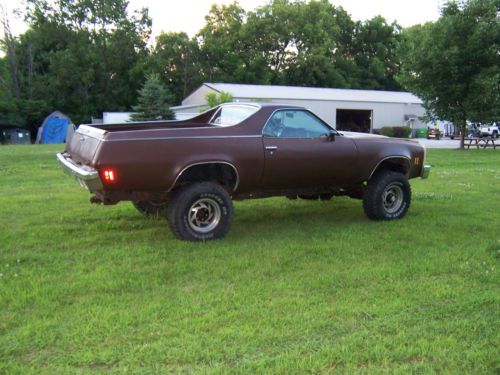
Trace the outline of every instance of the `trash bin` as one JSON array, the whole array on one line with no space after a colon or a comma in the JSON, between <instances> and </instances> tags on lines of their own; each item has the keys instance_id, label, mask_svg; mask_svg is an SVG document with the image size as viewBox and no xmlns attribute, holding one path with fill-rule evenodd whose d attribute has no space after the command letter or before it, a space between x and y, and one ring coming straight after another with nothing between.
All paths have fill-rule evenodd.
<instances>
[{"instance_id":1,"label":"trash bin","mask_svg":"<svg viewBox=\"0 0 500 375\"><path fill-rule=\"evenodd\" d=\"M417 129L416 133L416 137L419 138L426 138L427 136L427 129L423 128L424 129Z\"/></svg>"}]
</instances>

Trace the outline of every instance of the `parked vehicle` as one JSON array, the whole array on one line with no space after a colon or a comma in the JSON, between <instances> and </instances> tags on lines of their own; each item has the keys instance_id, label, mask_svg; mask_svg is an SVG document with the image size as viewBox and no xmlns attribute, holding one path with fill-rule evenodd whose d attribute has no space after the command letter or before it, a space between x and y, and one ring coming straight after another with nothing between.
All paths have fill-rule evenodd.
<instances>
[{"instance_id":1,"label":"parked vehicle","mask_svg":"<svg viewBox=\"0 0 500 375\"><path fill-rule=\"evenodd\" d=\"M338 132L305 108L272 104L247 104L233 103L219 106L188 120L91 126L81 125L64 153L57 154L57 158L66 172L76 177L80 184L94 194L90 201L94 203L115 204L121 201L131 201L138 210L147 215L166 216L172 232L180 239L197 241L219 238L227 233L231 224L233 212L232 200L278 196L328 199L335 195L344 195L362 200L365 214L372 220L389 220L402 218L408 210L411 200L410 178L428 177L430 167L425 162L425 148L416 141L396 139L361 133Z\"/></svg>"},{"instance_id":2,"label":"parked vehicle","mask_svg":"<svg viewBox=\"0 0 500 375\"><path fill-rule=\"evenodd\" d=\"M493 138L498 138L500 132L499 128L498 123L492 123L492 124L480 126L479 131L481 136L489 136Z\"/></svg>"},{"instance_id":3,"label":"parked vehicle","mask_svg":"<svg viewBox=\"0 0 500 375\"><path fill-rule=\"evenodd\" d=\"M472 123L468 121L467 122L467 137L470 138L480 138L481 136L480 128L480 124L476 123Z\"/></svg>"},{"instance_id":4,"label":"parked vehicle","mask_svg":"<svg viewBox=\"0 0 500 375\"><path fill-rule=\"evenodd\" d=\"M427 133L427 139L434 139L439 140L442 136L442 134L438 128L428 128Z\"/></svg>"}]
</instances>

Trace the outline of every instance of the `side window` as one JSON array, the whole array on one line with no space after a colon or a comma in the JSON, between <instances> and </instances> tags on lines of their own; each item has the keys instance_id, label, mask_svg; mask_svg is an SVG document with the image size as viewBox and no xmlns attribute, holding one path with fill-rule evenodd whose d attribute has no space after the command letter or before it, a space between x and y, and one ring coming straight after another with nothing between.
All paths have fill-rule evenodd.
<instances>
[{"instance_id":1,"label":"side window","mask_svg":"<svg viewBox=\"0 0 500 375\"><path fill-rule=\"evenodd\" d=\"M329 134L330 129L318 119L309 112L302 110L282 110L274 113L267 123L263 131L263 135L270 137L293 138L317 138L321 136Z\"/></svg>"},{"instance_id":2,"label":"side window","mask_svg":"<svg viewBox=\"0 0 500 375\"><path fill-rule=\"evenodd\" d=\"M217 112L212 119L211 122L214 125L222 127L231 126L235 125L243 121L255 113L258 109L257 107L253 107L237 106L229 105L231 106L222 106Z\"/></svg>"}]
</instances>

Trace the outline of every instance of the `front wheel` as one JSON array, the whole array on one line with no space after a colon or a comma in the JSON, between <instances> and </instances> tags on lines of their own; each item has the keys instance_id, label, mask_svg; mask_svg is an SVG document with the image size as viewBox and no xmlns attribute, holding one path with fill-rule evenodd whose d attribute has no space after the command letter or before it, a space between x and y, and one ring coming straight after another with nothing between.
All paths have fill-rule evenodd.
<instances>
[{"instance_id":1,"label":"front wheel","mask_svg":"<svg viewBox=\"0 0 500 375\"><path fill-rule=\"evenodd\" d=\"M375 175L368 183L363 199L363 206L366 216L373 220L391 220L403 218L408 211L411 201L411 188L406 177L403 174L391 171L383 171Z\"/></svg>"},{"instance_id":2,"label":"front wheel","mask_svg":"<svg viewBox=\"0 0 500 375\"><path fill-rule=\"evenodd\" d=\"M169 226L176 237L183 240L194 241L203 241L215 239L223 237L229 230L232 220L233 208L231 199L226 190L216 183L208 182L202 182L186 186L177 192L172 199L168 207L167 215Z\"/></svg>"}]
</instances>

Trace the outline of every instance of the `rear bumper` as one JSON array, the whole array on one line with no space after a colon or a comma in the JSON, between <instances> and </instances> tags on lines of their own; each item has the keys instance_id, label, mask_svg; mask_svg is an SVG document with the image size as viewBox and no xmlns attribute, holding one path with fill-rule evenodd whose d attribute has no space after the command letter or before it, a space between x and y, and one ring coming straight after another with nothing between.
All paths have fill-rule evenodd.
<instances>
[{"instance_id":1,"label":"rear bumper","mask_svg":"<svg viewBox=\"0 0 500 375\"><path fill-rule=\"evenodd\" d=\"M67 153L58 153L56 156L58 161L63 169L65 173L75 177L82 187L86 188L91 192L102 189L103 186L96 169L83 165L79 165L75 163Z\"/></svg>"},{"instance_id":2,"label":"rear bumper","mask_svg":"<svg viewBox=\"0 0 500 375\"><path fill-rule=\"evenodd\" d=\"M430 173L431 165L427 164L424 164L422 168L421 178L424 179L428 178Z\"/></svg>"}]
</instances>

